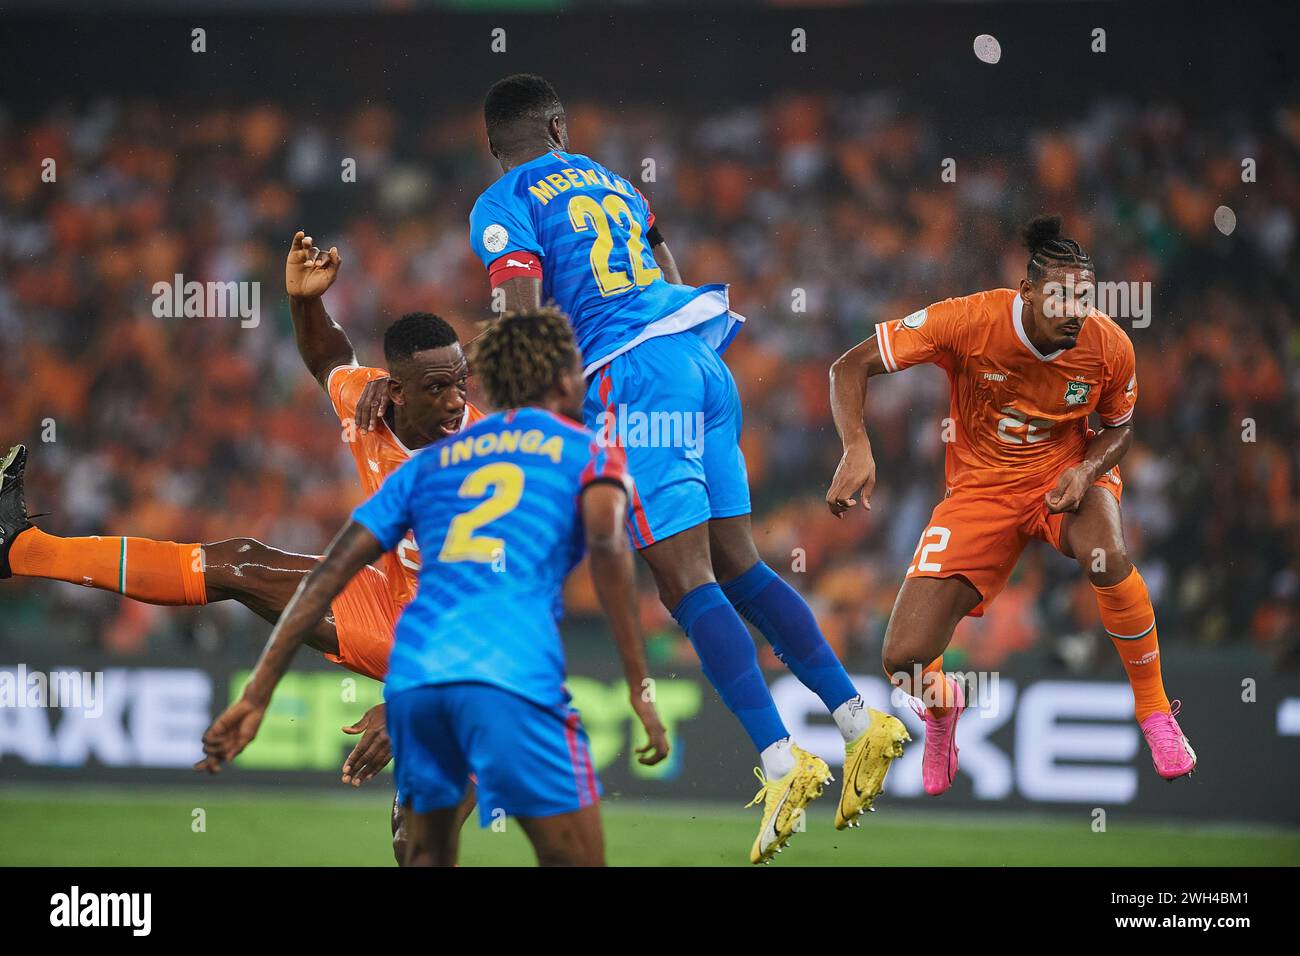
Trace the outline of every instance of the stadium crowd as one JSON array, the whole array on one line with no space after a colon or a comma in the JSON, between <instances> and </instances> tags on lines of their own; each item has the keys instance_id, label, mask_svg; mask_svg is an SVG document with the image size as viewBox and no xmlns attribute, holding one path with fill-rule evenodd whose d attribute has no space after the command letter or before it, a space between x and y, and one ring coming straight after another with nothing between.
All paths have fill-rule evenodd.
<instances>
[{"instance_id":1,"label":"stadium crowd","mask_svg":"<svg viewBox=\"0 0 1300 956\"><path fill-rule=\"evenodd\" d=\"M935 367L873 381L867 407L880 478L871 511L833 519L822 500L840 451L827 402L827 367L882 319L900 317L938 299L1017 283L1026 261L1015 240L1018 224L1037 212L1060 212L1109 280L1149 284L1149 314L1117 317L1137 347L1140 394L1134 447L1122 465L1128 544L1153 593L1163 641L1187 645L1252 641L1293 657L1300 642L1300 328L1294 309L1300 298L1300 107L1263 116L1193 117L1177 108L1103 102L1063 127L1058 118L990 142L917 117L884 95L799 95L713 113L568 103L572 146L637 180L689 283L731 282L732 306L750 321L726 356L743 396L756 536L766 558L810 598L840 652L874 670L887 613L930 510L941 494L946 379ZM6 409L4 442L32 445L28 504L56 534L125 534L190 542L251 535L286 550L319 552L359 498L353 465L324 395L302 366L293 342L281 276L289 239L298 227L344 255L343 274L325 301L367 363L380 364L383 328L406 310L438 311L469 339L489 307L488 280L466 241L469 206L499 171L486 149L477 109L424 124L375 104L316 120L274 103L178 114L162 104L109 101L52 111L35 122L0 121L0 404ZM266 634L242 609L161 610L57 583L0 583L1 642L48 642L131 655L185 641L210 649ZM964 622L953 647L973 666L995 667L1011 653L1037 647L1080 667L1112 662L1087 584L1073 563L1035 544L986 618ZM259 318L156 318L154 285L189 280L259 282ZM661 660L689 656L689 647L647 585L643 613ZM570 613L592 612L595 602L581 573L570 585ZM1215 226L1218 206L1236 213L1230 236Z\"/></svg>"}]
</instances>

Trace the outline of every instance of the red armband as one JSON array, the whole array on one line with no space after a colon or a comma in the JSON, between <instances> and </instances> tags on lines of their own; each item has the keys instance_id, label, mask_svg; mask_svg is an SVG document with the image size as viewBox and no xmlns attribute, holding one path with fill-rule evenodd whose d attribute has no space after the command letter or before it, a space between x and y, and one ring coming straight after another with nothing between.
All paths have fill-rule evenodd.
<instances>
[{"instance_id":1,"label":"red armband","mask_svg":"<svg viewBox=\"0 0 1300 956\"><path fill-rule=\"evenodd\" d=\"M516 251L501 256L489 266L490 285L494 288L509 279L519 277L543 278L541 260L534 253Z\"/></svg>"},{"instance_id":2,"label":"red armband","mask_svg":"<svg viewBox=\"0 0 1300 956\"><path fill-rule=\"evenodd\" d=\"M649 208L649 204L644 195L635 185L633 188L646 206L647 218L647 230L653 229L655 222L655 215Z\"/></svg>"}]
</instances>

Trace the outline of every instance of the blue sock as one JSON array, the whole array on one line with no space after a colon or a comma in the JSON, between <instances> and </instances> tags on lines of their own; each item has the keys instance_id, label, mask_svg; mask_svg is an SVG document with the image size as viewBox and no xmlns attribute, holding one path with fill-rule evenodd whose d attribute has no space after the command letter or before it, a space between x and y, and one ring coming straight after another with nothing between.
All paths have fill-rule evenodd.
<instances>
[{"instance_id":1,"label":"blue sock","mask_svg":"<svg viewBox=\"0 0 1300 956\"><path fill-rule=\"evenodd\" d=\"M703 672L718 692L725 705L734 713L760 752L776 741L789 735L773 702L759 667L754 643L747 629L717 583L709 583L696 588L684 596L672 613L691 641L700 659Z\"/></svg>"},{"instance_id":2,"label":"blue sock","mask_svg":"<svg viewBox=\"0 0 1300 956\"><path fill-rule=\"evenodd\" d=\"M743 574L722 586L722 590L741 615L761 631L779 657L803 684L817 694L830 711L858 694L845 669L825 639L808 604L793 588L760 560Z\"/></svg>"}]
</instances>

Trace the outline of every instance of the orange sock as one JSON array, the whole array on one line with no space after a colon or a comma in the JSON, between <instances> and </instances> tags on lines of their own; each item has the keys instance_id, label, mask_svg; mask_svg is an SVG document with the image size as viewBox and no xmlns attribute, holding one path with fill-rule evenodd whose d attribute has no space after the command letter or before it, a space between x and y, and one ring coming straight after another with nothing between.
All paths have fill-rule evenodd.
<instances>
[{"instance_id":1,"label":"orange sock","mask_svg":"<svg viewBox=\"0 0 1300 956\"><path fill-rule=\"evenodd\" d=\"M1094 587L1103 624L1122 660L1134 695L1136 719L1140 722L1155 712L1170 712L1170 704L1164 690L1161 673L1158 642L1154 612L1146 585L1135 567L1124 581L1108 587Z\"/></svg>"},{"instance_id":2,"label":"orange sock","mask_svg":"<svg viewBox=\"0 0 1300 956\"><path fill-rule=\"evenodd\" d=\"M927 711L938 717L946 717L956 702L952 684L942 672L942 654L925 666L921 671L919 692L914 686L915 682L910 675L901 672L897 674L887 674L892 682L906 693L920 698Z\"/></svg>"},{"instance_id":3,"label":"orange sock","mask_svg":"<svg viewBox=\"0 0 1300 956\"><path fill-rule=\"evenodd\" d=\"M145 603L170 606L207 604L202 546L124 537L88 537L64 538L48 535L35 527L20 534L13 542L9 560L14 575L58 580L118 593Z\"/></svg>"}]
</instances>

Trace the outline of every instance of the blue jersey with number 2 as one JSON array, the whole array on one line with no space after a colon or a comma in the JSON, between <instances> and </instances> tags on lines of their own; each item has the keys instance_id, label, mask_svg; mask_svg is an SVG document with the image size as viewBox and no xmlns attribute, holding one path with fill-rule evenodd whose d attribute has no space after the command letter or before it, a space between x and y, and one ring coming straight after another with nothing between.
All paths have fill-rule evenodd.
<instances>
[{"instance_id":1,"label":"blue jersey with number 2","mask_svg":"<svg viewBox=\"0 0 1300 956\"><path fill-rule=\"evenodd\" d=\"M353 517L388 549L396 546L410 530L425 545L417 595L399 619L385 687L386 698L412 687L453 682L482 682L501 687L544 706L563 704L565 663L558 627L564 580L582 556L584 539L578 506L579 495L591 483L604 480L628 485L623 454L620 449L600 447L586 428L544 410L527 408L492 415L457 434L414 454Z\"/></svg>"}]
</instances>

